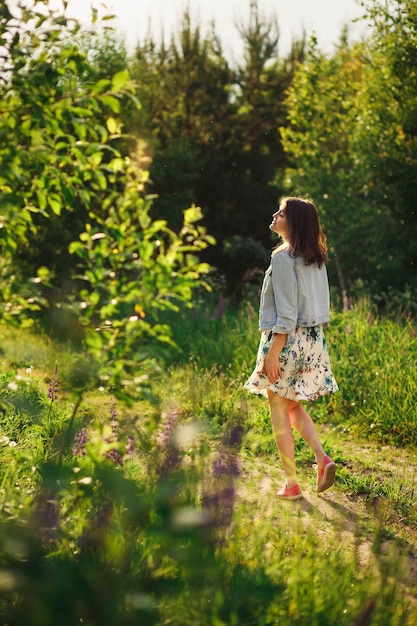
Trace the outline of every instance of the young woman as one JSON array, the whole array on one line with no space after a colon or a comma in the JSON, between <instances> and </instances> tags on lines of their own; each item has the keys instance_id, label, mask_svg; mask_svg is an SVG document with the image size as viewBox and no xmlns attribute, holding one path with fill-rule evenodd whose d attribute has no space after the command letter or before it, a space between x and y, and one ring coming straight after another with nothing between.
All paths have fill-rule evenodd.
<instances>
[{"instance_id":1,"label":"young woman","mask_svg":"<svg viewBox=\"0 0 417 626\"><path fill-rule=\"evenodd\" d=\"M262 331L255 369L244 386L248 391L267 395L269 401L274 434L286 477L286 482L277 495L282 498L295 500L303 497L297 480L292 427L296 429L313 450L318 467L317 492L321 492L331 487L335 479L336 465L324 451L312 419L300 402L304 400L315 400L320 396L337 391L338 387L332 372L323 327L329 320L330 299L326 267L327 257L326 239L320 225L317 208L311 201L300 198L288 197L282 201L278 211L274 213L270 229L281 236L283 243L273 251L270 265L265 274L261 294L259 316L259 326Z\"/></svg>"}]
</instances>

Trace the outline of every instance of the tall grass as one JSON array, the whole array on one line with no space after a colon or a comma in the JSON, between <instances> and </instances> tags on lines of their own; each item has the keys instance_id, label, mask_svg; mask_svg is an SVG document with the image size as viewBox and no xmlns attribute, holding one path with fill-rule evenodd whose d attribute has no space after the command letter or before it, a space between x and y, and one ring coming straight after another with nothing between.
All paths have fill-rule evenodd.
<instances>
[{"instance_id":1,"label":"tall grass","mask_svg":"<svg viewBox=\"0 0 417 626\"><path fill-rule=\"evenodd\" d=\"M324 535L321 523L306 524L301 510L275 506L273 493L266 496L272 507L262 511L259 475L267 466L272 474L277 455L271 431L266 400L243 393L242 384L253 368L259 337L255 304L249 300L234 308L220 299L200 302L170 320L179 351L168 356L158 372L152 371L152 395L131 407L118 406L101 390L94 387L94 363L46 338L2 329L3 353L1 357L0 578L0 621L7 626L43 626L82 623L97 626L148 624L197 625L264 624L400 626L417 623L417 614L398 582L404 577L401 560L382 551L378 526L368 529L376 538L365 563L355 543L347 547L337 527ZM346 314L334 314L327 333L333 366L341 391L315 404L315 418L382 441L409 446L415 445L412 402L417 371L415 333L411 322L375 318L364 301ZM297 458L305 459L306 449L297 441ZM49 393L56 373L56 394Z\"/></svg>"},{"instance_id":2,"label":"tall grass","mask_svg":"<svg viewBox=\"0 0 417 626\"><path fill-rule=\"evenodd\" d=\"M333 367L340 386L340 392L329 398L324 400L325 418L343 423L356 432L381 442L403 446L415 446L417 442L417 410L415 400L417 389L417 339L414 321L401 319L397 321L389 318L378 318L366 300L357 304L353 310L343 314L335 314L327 333Z\"/></svg>"},{"instance_id":3,"label":"tall grass","mask_svg":"<svg viewBox=\"0 0 417 626\"><path fill-rule=\"evenodd\" d=\"M345 313L334 312L326 333L333 369L341 390L330 397L321 399L312 409L317 418L327 422L340 423L361 434L385 443L413 446L417 444L417 410L415 400L417 392L417 324L409 319L377 316L375 309L366 298L356 302L351 310ZM254 365L259 338L255 298L246 300L237 308L224 303L221 298L197 303L192 310L185 309L179 317L172 318L175 340L181 348L181 352L174 355L171 364L177 371L179 366L194 363L198 370L212 371L214 381L219 370L236 382L236 391L249 375Z\"/></svg>"}]
</instances>

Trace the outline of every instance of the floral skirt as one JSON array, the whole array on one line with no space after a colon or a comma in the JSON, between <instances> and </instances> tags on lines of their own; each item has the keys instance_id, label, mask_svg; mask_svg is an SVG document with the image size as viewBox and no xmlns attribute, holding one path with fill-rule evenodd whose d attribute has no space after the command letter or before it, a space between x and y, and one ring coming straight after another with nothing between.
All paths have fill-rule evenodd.
<instances>
[{"instance_id":1,"label":"floral skirt","mask_svg":"<svg viewBox=\"0 0 417 626\"><path fill-rule=\"evenodd\" d=\"M279 395L295 401L306 400L315 400L320 396L332 393L339 389L331 369L330 360L325 337L322 326L315 327L298 327L288 336L287 341L279 356L282 375L276 382L271 383L265 374L260 373L264 359L269 349L272 338L272 331L262 331L255 368L243 388L251 392L267 396L267 388Z\"/></svg>"}]
</instances>

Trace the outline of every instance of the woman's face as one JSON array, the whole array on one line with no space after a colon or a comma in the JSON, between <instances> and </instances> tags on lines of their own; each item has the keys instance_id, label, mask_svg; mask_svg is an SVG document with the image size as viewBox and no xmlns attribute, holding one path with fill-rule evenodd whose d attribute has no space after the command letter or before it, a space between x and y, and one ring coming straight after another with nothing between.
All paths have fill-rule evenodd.
<instances>
[{"instance_id":1,"label":"woman's face","mask_svg":"<svg viewBox=\"0 0 417 626\"><path fill-rule=\"evenodd\" d=\"M282 203L279 208L278 211L274 213L272 217L273 217L272 221L270 225L270 230L271 230L277 233L285 240L287 236L287 221L285 215L285 207L286 205Z\"/></svg>"}]
</instances>

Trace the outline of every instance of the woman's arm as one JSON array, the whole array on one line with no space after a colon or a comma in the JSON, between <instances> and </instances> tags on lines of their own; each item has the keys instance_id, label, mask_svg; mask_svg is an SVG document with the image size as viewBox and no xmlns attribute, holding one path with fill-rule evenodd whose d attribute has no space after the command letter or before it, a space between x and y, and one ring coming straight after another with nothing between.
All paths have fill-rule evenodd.
<instances>
[{"instance_id":1,"label":"woman's arm","mask_svg":"<svg viewBox=\"0 0 417 626\"><path fill-rule=\"evenodd\" d=\"M298 315L298 297L297 280L294 266L295 260L285 251L273 255L271 263L272 267L271 278L275 304L276 314L276 320L272 331L277 334L287 334L293 331L296 326Z\"/></svg>"},{"instance_id":2,"label":"woman's arm","mask_svg":"<svg viewBox=\"0 0 417 626\"><path fill-rule=\"evenodd\" d=\"M287 340L287 334L274 334L271 343L269 350L265 358L261 371L263 373L267 376L270 382L276 382L281 376L281 369L279 360L279 356Z\"/></svg>"}]
</instances>

